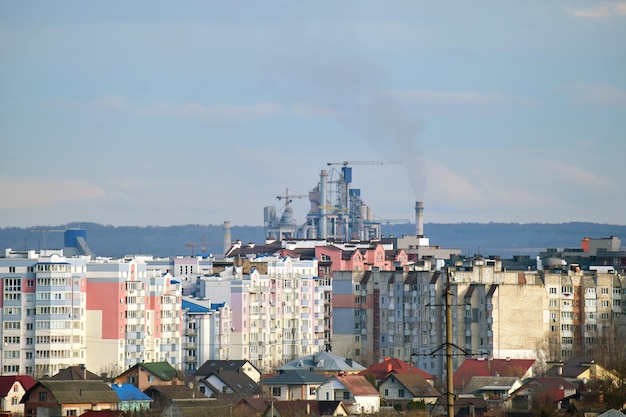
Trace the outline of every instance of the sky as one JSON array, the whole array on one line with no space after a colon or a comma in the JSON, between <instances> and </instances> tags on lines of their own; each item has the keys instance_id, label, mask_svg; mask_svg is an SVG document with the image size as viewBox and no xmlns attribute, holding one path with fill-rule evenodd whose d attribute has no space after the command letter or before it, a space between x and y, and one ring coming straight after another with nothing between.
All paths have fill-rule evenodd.
<instances>
[{"instance_id":1,"label":"sky","mask_svg":"<svg viewBox=\"0 0 626 417\"><path fill-rule=\"evenodd\" d=\"M415 201L424 201L425 223L493 222L532 223L593 222L625 225L626 221L626 2L544 0L455 2L421 1L184 1L0 1L0 228L90 222L119 226L204 224L263 225L263 207L274 205L281 211L285 194L306 195L317 185L322 169L335 179L343 161L351 161L353 183L377 219L413 219ZM295 219L303 222L310 205L307 198L293 198Z\"/></svg>"}]
</instances>

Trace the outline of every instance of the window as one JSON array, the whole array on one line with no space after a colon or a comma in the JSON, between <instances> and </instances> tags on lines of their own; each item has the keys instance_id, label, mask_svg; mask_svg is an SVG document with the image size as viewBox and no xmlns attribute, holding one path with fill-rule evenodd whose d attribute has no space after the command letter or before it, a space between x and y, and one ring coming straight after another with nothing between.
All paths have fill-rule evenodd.
<instances>
[{"instance_id":1,"label":"window","mask_svg":"<svg viewBox=\"0 0 626 417\"><path fill-rule=\"evenodd\" d=\"M271 392L272 392L272 396L276 396L279 397L282 395L281 387L272 387Z\"/></svg>"},{"instance_id":2,"label":"window","mask_svg":"<svg viewBox=\"0 0 626 417\"><path fill-rule=\"evenodd\" d=\"M66 416L76 416L77 414L77 410L75 409L69 409L67 410L66 411Z\"/></svg>"},{"instance_id":3,"label":"window","mask_svg":"<svg viewBox=\"0 0 626 417\"><path fill-rule=\"evenodd\" d=\"M348 391L344 391L343 394L343 399L345 400L349 400L350 398L350 392Z\"/></svg>"},{"instance_id":4,"label":"window","mask_svg":"<svg viewBox=\"0 0 626 417\"><path fill-rule=\"evenodd\" d=\"M47 392L43 391L41 392L39 392L39 401L47 401Z\"/></svg>"},{"instance_id":5,"label":"window","mask_svg":"<svg viewBox=\"0 0 626 417\"><path fill-rule=\"evenodd\" d=\"M153 375L149 375L147 378L147 381L150 383L154 382L154 377Z\"/></svg>"},{"instance_id":6,"label":"window","mask_svg":"<svg viewBox=\"0 0 626 417\"><path fill-rule=\"evenodd\" d=\"M403 389L399 389L398 391L398 395L401 399L402 398L405 396L405 390Z\"/></svg>"}]
</instances>

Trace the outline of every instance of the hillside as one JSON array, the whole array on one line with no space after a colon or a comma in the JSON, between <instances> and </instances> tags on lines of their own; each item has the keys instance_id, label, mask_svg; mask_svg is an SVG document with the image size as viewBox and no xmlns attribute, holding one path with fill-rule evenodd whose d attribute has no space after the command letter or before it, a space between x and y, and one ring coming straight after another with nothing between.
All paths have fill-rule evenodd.
<instances>
[{"instance_id":1,"label":"hillside","mask_svg":"<svg viewBox=\"0 0 626 417\"><path fill-rule=\"evenodd\" d=\"M118 227L93 223L83 223L58 226L40 226L28 228L0 228L0 249L10 247L17 250L48 248L62 248L64 234L56 231L78 226L86 231L88 244L97 255L116 257L132 254L150 254L156 256L188 255L201 253L204 242L208 253L221 253L223 246L223 225L186 225L163 227L138 227L130 226ZM579 222L577 223L547 224L487 223L425 224L424 231L429 238L431 245L461 249L463 254L499 255L503 257L509 257L516 254L534 255L547 248L578 248L583 237L599 238L613 236L626 239L626 226ZM260 243L264 241L264 231L262 226L231 226L232 240ZM383 236L397 236L415 234L415 224L382 225ZM185 245L194 244L193 248Z\"/></svg>"}]
</instances>

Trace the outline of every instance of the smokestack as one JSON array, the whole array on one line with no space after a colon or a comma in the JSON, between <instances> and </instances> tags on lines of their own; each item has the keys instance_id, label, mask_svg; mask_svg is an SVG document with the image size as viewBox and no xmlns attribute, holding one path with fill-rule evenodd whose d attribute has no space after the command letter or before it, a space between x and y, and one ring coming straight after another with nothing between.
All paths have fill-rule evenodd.
<instances>
[{"instance_id":1,"label":"smokestack","mask_svg":"<svg viewBox=\"0 0 626 417\"><path fill-rule=\"evenodd\" d=\"M223 254L226 254L229 250L231 246L232 241L231 232L231 222L229 221L224 221L223 228L224 232L223 243Z\"/></svg>"},{"instance_id":2,"label":"smokestack","mask_svg":"<svg viewBox=\"0 0 626 417\"><path fill-rule=\"evenodd\" d=\"M416 231L417 236L424 236L423 225L424 218L423 214L424 206L422 201L416 201L415 208Z\"/></svg>"},{"instance_id":3,"label":"smokestack","mask_svg":"<svg viewBox=\"0 0 626 417\"><path fill-rule=\"evenodd\" d=\"M321 216L319 220L320 224L318 236L323 239L326 239L327 235L327 213L326 209L327 201L327 195L328 173L326 170L321 170L320 175L320 203L322 206L320 212L321 212Z\"/></svg>"}]
</instances>

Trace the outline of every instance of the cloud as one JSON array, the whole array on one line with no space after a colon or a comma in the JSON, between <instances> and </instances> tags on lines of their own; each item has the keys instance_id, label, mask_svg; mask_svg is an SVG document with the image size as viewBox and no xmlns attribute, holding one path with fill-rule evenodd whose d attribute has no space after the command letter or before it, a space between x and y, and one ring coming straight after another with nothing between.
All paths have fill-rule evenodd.
<instances>
[{"instance_id":1,"label":"cloud","mask_svg":"<svg viewBox=\"0 0 626 417\"><path fill-rule=\"evenodd\" d=\"M626 16L626 2L604 2L593 7L573 9L570 8L566 9L567 13L573 16L583 18L595 18L618 17Z\"/></svg>"},{"instance_id":2,"label":"cloud","mask_svg":"<svg viewBox=\"0 0 626 417\"><path fill-rule=\"evenodd\" d=\"M0 199L0 209L32 208L33 207L49 207L60 203L84 200L93 200L103 198L106 194L104 189L96 185L80 180L64 178L30 178L0 177L0 190L4 198Z\"/></svg>"},{"instance_id":3,"label":"cloud","mask_svg":"<svg viewBox=\"0 0 626 417\"><path fill-rule=\"evenodd\" d=\"M605 84L599 84L577 83L564 88L571 94L575 101L586 103L599 105L616 106L626 108L626 91L620 90L613 86Z\"/></svg>"}]
</instances>

